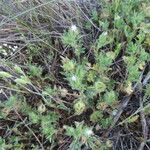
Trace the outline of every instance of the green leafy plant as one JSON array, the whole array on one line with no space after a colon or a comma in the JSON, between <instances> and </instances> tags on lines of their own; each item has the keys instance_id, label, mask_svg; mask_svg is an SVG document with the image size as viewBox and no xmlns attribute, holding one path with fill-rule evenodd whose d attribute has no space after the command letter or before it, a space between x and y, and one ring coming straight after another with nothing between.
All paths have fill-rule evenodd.
<instances>
[{"instance_id":1,"label":"green leafy plant","mask_svg":"<svg viewBox=\"0 0 150 150\"><path fill-rule=\"evenodd\" d=\"M0 25L2 36L0 48L0 131L0 150L11 149L20 150L24 149L41 150L65 149L73 150L88 149L97 150L122 149L146 149L149 145L148 132L149 124L147 119L150 114L150 85L149 87L150 75L149 71L150 63L150 12L150 2L147 0L117 0L73 1L61 1L27 0L25 1L15 1L12 3L0 2L0 12L2 20ZM123 136L116 137L117 134Z\"/></svg>"},{"instance_id":2,"label":"green leafy plant","mask_svg":"<svg viewBox=\"0 0 150 150\"><path fill-rule=\"evenodd\" d=\"M92 130L92 128L90 128L84 125L84 123L82 122L78 123L80 122L75 122L75 128L73 127L68 126L64 126L64 127L66 131L66 135L67 135L73 138L73 140L70 146L70 149L74 150L78 150L76 149L80 150L82 145L84 145L84 144L88 147L94 148L95 147L96 149L96 144L95 144L98 139L97 138L94 134Z\"/></svg>"},{"instance_id":3,"label":"green leafy plant","mask_svg":"<svg viewBox=\"0 0 150 150\"><path fill-rule=\"evenodd\" d=\"M42 68L39 66L33 65L29 65L29 75L35 77L41 77L42 73Z\"/></svg>"},{"instance_id":4,"label":"green leafy plant","mask_svg":"<svg viewBox=\"0 0 150 150\"><path fill-rule=\"evenodd\" d=\"M57 130L56 125L59 118L59 115L55 113L50 113L45 116L42 116L41 121L41 128L42 132L46 137L46 138L52 142L54 140L53 136L55 136L57 132Z\"/></svg>"},{"instance_id":5,"label":"green leafy plant","mask_svg":"<svg viewBox=\"0 0 150 150\"><path fill-rule=\"evenodd\" d=\"M98 42L97 47L98 49L104 47L102 46L106 46L106 45L111 43L113 40L108 34L107 32L103 32L99 37L98 40L97 44Z\"/></svg>"}]
</instances>

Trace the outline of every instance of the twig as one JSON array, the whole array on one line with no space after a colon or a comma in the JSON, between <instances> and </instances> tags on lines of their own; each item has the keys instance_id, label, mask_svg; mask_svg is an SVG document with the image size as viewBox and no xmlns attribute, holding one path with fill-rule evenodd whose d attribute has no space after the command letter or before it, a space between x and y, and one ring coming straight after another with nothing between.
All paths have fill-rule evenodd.
<instances>
[{"instance_id":1,"label":"twig","mask_svg":"<svg viewBox=\"0 0 150 150\"><path fill-rule=\"evenodd\" d=\"M150 78L150 72L146 77L143 82L143 86L144 86L149 82Z\"/></svg>"},{"instance_id":2,"label":"twig","mask_svg":"<svg viewBox=\"0 0 150 150\"><path fill-rule=\"evenodd\" d=\"M110 132L116 124L118 121L125 108L126 108L132 96L132 93L135 92L136 88L137 89L139 85L140 82L141 84L142 76L143 78L143 74L145 70L145 69L144 69L140 76L139 82L138 82L134 85L133 90L133 91L130 95L126 96L123 98L123 102L118 109L117 115L114 117L114 120L112 124L108 130L108 132L106 132L105 136L107 137L108 136ZM142 87L143 86L146 84L142 83ZM145 81L144 79L143 83ZM146 66L144 67L146 68Z\"/></svg>"},{"instance_id":3,"label":"twig","mask_svg":"<svg viewBox=\"0 0 150 150\"><path fill-rule=\"evenodd\" d=\"M15 108L14 110L15 112L19 118L24 124L27 129L31 132L39 144L42 150L44 150L44 148L42 144L38 138L29 126L26 124L25 123L21 116Z\"/></svg>"},{"instance_id":4,"label":"twig","mask_svg":"<svg viewBox=\"0 0 150 150\"><path fill-rule=\"evenodd\" d=\"M36 10L34 9L39 9L39 8L49 4L53 2L51 1L47 2L46 2L37 6L30 8L20 13L19 13L16 15L12 17L8 18L9 19L5 21L0 23L0 27L1 27L7 23L13 20L26 14L30 12ZM53 0L53 1L54 1L55 0Z\"/></svg>"},{"instance_id":5,"label":"twig","mask_svg":"<svg viewBox=\"0 0 150 150\"><path fill-rule=\"evenodd\" d=\"M141 121L142 127L144 140L140 145L138 149L139 150L143 150L145 146L146 140L147 142L148 134L148 128L147 123L145 118L145 114L144 114L143 110L140 111ZM143 104L141 96L140 99L140 107L143 107Z\"/></svg>"},{"instance_id":6,"label":"twig","mask_svg":"<svg viewBox=\"0 0 150 150\"><path fill-rule=\"evenodd\" d=\"M101 29L93 23L93 22L83 11L80 7L78 3L76 3L76 4L80 10L86 18L97 30L101 32Z\"/></svg>"}]
</instances>

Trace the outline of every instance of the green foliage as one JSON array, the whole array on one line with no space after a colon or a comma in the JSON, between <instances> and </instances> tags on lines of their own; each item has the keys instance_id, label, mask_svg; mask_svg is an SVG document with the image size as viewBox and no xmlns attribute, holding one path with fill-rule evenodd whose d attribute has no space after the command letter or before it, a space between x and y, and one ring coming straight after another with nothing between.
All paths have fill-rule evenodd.
<instances>
[{"instance_id":1,"label":"green foliage","mask_svg":"<svg viewBox=\"0 0 150 150\"><path fill-rule=\"evenodd\" d=\"M11 144L6 144L5 139L4 140L1 136L0 138L0 144L1 150L5 149L9 149L13 147L13 145Z\"/></svg>"},{"instance_id":2,"label":"green foliage","mask_svg":"<svg viewBox=\"0 0 150 150\"><path fill-rule=\"evenodd\" d=\"M86 70L84 62L82 63L84 64L75 65L75 64L72 60L66 59L64 60L63 58L63 66L62 66L65 71L63 74L64 74L69 82L69 83L73 89L79 90L83 91L85 88L84 79L85 81L85 76L87 72L87 70Z\"/></svg>"},{"instance_id":3,"label":"green foliage","mask_svg":"<svg viewBox=\"0 0 150 150\"><path fill-rule=\"evenodd\" d=\"M16 107L17 107L17 103L19 103L19 101L17 101L17 96L12 96L10 97L9 97L8 101L5 102L5 106L6 108L11 110L12 109Z\"/></svg>"},{"instance_id":4,"label":"green foliage","mask_svg":"<svg viewBox=\"0 0 150 150\"><path fill-rule=\"evenodd\" d=\"M67 45L71 45L70 46L75 48L77 46L79 38L79 33L78 29L72 30L73 29L69 29L69 31L64 33L63 37L62 38L63 43Z\"/></svg>"},{"instance_id":5,"label":"green foliage","mask_svg":"<svg viewBox=\"0 0 150 150\"><path fill-rule=\"evenodd\" d=\"M42 73L42 69L43 71L42 67L34 65L29 64L29 73L28 74L33 77L41 77Z\"/></svg>"},{"instance_id":6,"label":"green foliage","mask_svg":"<svg viewBox=\"0 0 150 150\"><path fill-rule=\"evenodd\" d=\"M74 109L76 114L78 115L82 114L85 109L86 109L86 105L83 100L78 100L74 105Z\"/></svg>"},{"instance_id":7,"label":"green foliage","mask_svg":"<svg viewBox=\"0 0 150 150\"><path fill-rule=\"evenodd\" d=\"M109 127L112 123L112 121L113 121L111 116L109 117L103 118L100 123L99 123L102 128L104 128L104 129Z\"/></svg>"},{"instance_id":8,"label":"green foliage","mask_svg":"<svg viewBox=\"0 0 150 150\"><path fill-rule=\"evenodd\" d=\"M91 114L90 118L90 122L91 121L95 123L99 122L103 117L103 115L101 111L95 111Z\"/></svg>"},{"instance_id":9,"label":"green foliage","mask_svg":"<svg viewBox=\"0 0 150 150\"><path fill-rule=\"evenodd\" d=\"M82 145L85 144L87 147L96 148L96 146L95 142L98 140L94 134L92 130L92 128L90 128L84 125L84 122L75 122L75 128L73 127L68 126L64 126L65 130L66 128L66 132L65 134L73 138L73 140L70 146L70 149L75 150L80 150Z\"/></svg>"},{"instance_id":10,"label":"green foliage","mask_svg":"<svg viewBox=\"0 0 150 150\"><path fill-rule=\"evenodd\" d=\"M18 73L24 75L24 71L20 68L22 67L20 67L16 65L15 65L14 69L16 73Z\"/></svg>"},{"instance_id":11,"label":"green foliage","mask_svg":"<svg viewBox=\"0 0 150 150\"><path fill-rule=\"evenodd\" d=\"M59 118L58 114L51 112L53 113L49 113L45 116L42 116L41 121L41 128L42 132L46 137L46 138L52 142L54 139L53 137L57 132L56 124Z\"/></svg>"},{"instance_id":12,"label":"green foliage","mask_svg":"<svg viewBox=\"0 0 150 150\"><path fill-rule=\"evenodd\" d=\"M109 66L112 64L114 57L115 59L115 54L111 51L112 52L103 53L105 52L100 52L100 53L96 55L96 58L97 64L96 64L98 68L98 72L99 71L103 73L104 71L108 71L109 70Z\"/></svg>"},{"instance_id":13,"label":"green foliage","mask_svg":"<svg viewBox=\"0 0 150 150\"><path fill-rule=\"evenodd\" d=\"M20 112L27 116L29 119L30 124L34 125L38 125L40 126L41 134L42 134L51 142L53 142L54 138L53 140L54 133L55 135L57 132L57 127L56 129L57 122L59 118L59 116L57 113L51 112L49 110L49 112L45 114L41 114L43 113L43 107L42 106L42 111L41 113L41 108L36 109L32 108L26 103L25 99L21 96L15 95L17 96L11 96L6 102L1 104L1 107L3 107L2 112L6 111L4 112L6 113L2 114L3 119L4 118L9 118L9 114L14 111ZM14 144L16 149L18 148L20 150L19 148L23 148L21 147L24 145L17 143L18 142L14 139L18 137L14 136L16 137L12 137L15 142ZM12 148L12 145L8 145L3 142L2 144L4 148ZM45 113L47 111L45 110L44 110ZM10 139L11 143L12 143L12 138L11 141ZM16 126L16 130L18 130L17 128ZM41 107L41 105L38 106ZM46 109L45 107L44 109ZM11 130L13 130L12 128Z\"/></svg>"},{"instance_id":14,"label":"green foliage","mask_svg":"<svg viewBox=\"0 0 150 150\"><path fill-rule=\"evenodd\" d=\"M116 95L115 91L108 91L110 92L106 92L104 96L104 99L107 104L111 106L113 106L113 104L117 101L118 97L117 99L117 93Z\"/></svg>"},{"instance_id":15,"label":"green foliage","mask_svg":"<svg viewBox=\"0 0 150 150\"><path fill-rule=\"evenodd\" d=\"M74 70L76 66L76 64L74 60L71 60L67 58L62 58L63 66L62 66L64 70L70 72Z\"/></svg>"},{"instance_id":16,"label":"green foliage","mask_svg":"<svg viewBox=\"0 0 150 150\"><path fill-rule=\"evenodd\" d=\"M79 53L77 58L75 57L71 59L66 57L67 58L62 58L62 66L63 70L62 74L65 75L65 79L66 79L73 90L78 90L79 94L79 98L73 106L76 115L81 115L88 108L92 108L93 112L90 117L90 120L94 123L98 123L101 128L108 128L111 124L113 119L112 117L118 103L118 97L121 91L125 91L127 95L130 95L133 91L132 85L139 81L140 77L145 65L149 58L149 53L145 49L145 45L142 43L145 39L146 34L140 29L141 23L145 18L143 11L142 12L140 8L141 2L139 1L134 2L130 1L121 1L105 2L103 0L103 11L99 16L98 12L93 11L92 16L94 21L98 21L100 27L104 30L98 37L92 45L94 45L93 52L95 61L93 65L84 57ZM113 64L115 64L116 59L119 55L123 55L122 57L122 61L125 68L123 75L127 74L123 82L123 89L116 90L116 83L119 84L114 80L112 80L110 73L113 69ZM76 49L77 45L80 45L79 48L83 47L80 29L78 28L76 32L70 30L64 34L62 38L64 43ZM89 29L92 27L87 23L87 28ZM96 102L96 109L93 101L94 99ZM109 115L105 115L105 112L109 112ZM104 147L108 148L104 143ZM83 57L81 60L80 57ZM126 41L122 40L126 39ZM99 99L96 98L99 97Z\"/></svg>"},{"instance_id":17,"label":"green foliage","mask_svg":"<svg viewBox=\"0 0 150 150\"><path fill-rule=\"evenodd\" d=\"M40 53L40 47L36 46L38 45L32 44L27 45L28 47L28 53L30 57L31 61L32 59L33 56L38 56Z\"/></svg>"},{"instance_id":18,"label":"green foliage","mask_svg":"<svg viewBox=\"0 0 150 150\"><path fill-rule=\"evenodd\" d=\"M98 49L103 47L107 45L108 44L110 44L113 40L110 35L109 36L107 32L103 32L99 37L97 43L97 47Z\"/></svg>"},{"instance_id":19,"label":"green foliage","mask_svg":"<svg viewBox=\"0 0 150 150\"><path fill-rule=\"evenodd\" d=\"M27 76L20 76L20 78L15 79L15 82L20 85L24 85L31 84L31 82Z\"/></svg>"},{"instance_id":20,"label":"green foliage","mask_svg":"<svg viewBox=\"0 0 150 150\"><path fill-rule=\"evenodd\" d=\"M0 71L0 78L5 78L3 79L8 78L12 77L13 76L9 73L4 71Z\"/></svg>"},{"instance_id":21,"label":"green foliage","mask_svg":"<svg viewBox=\"0 0 150 150\"><path fill-rule=\"evenodd\" d=\"M77 56L78 56L85 51L84 50L82 47L81 39L80 35L81 36L79 31L78 27L77 27L74 25L72 25L70 29L63 34L62 38L62 42L66 45L71 47L74 48L74 51Z\"/></svg>"},{"instance_id":22,"label":"green foliage","mask_svg":"<svg viewBox=\"0 0 150 150\"><path fill-rule=\"evenodd\" d=\"M98 92L100 93L105 91L106 90L106 86L103 82L97 81L96 83L95 81L94 89Z\"/></svg>"},{"instance_id":23,"label":"green foliage","mask_svg":"<svg viewBox=\"0 0 150 150\"><path fill-rule=\"evenodd\" d=\"M36 124L40 122L40 117L36 112L32 111L28 113L30 121L34 124Z\"/></svg>"},{"instance_id":24,"label":"green foliage","mask_svg":"<svg viewBox=\"0 0 150 150\"><path fill-rule=\"evenodd\" d=\"M25 8L29 5L27 2L25 6L20 2L15 2L16 7L27 10L26 11L14 17L7 19L15 21L16 29L13 24L13 32L16 32L17 38L21 35L19 42L14 43L11 40L12 44L17 44L21 47L13 56L9 56L9 46L6 44L0 45L0 58L5 58L1 60L0 71L0 116L1 122L0 149L14 149L18 150L25 149L31 149L35 150L40 149L63 149L63 145L68 146L68 139L66 144L66 137L69 137L69 150L80 150L84 147L94 150L110 150L115 144L107 138L100 137L93 132L100 130L103 131L111 129L112 125L115 121L122 126L135 123L139 123L141 119L138 113L132 115L131 112L123 113L119 120L115 120L117 116L117 112L125 97L135 98L139 104L143 103L143 108L140 107L139 112L143 111L146 118L150 113L149 99L150 97L149 74L150 48L150 29L149 0L102 0L100 1L94 1L91 5L90 2L84 2L85 8L73 2L67 1L51 4L50 2L46 3L38 1L38 3L30 2L29 17L24 15L29 11ZM62 24L61 29L64 28L64 32L55 27L55 23ZM52 14L57 12L59 14L53 18ZM129 115L126 119L119 123L121 119ZM90 9L87 14L83 9ZM99 6L93 8L94 2ZM135 94L141 94L141 99ZM144 85L143 83L147 77L148 79ZM39 4L36 7L32 8L35 4ZM12 15L8 10L7 14ZM58 5L60 10L58 11ZM25 20L24 22L21 17Z\"/></svg>"}]
</instances>

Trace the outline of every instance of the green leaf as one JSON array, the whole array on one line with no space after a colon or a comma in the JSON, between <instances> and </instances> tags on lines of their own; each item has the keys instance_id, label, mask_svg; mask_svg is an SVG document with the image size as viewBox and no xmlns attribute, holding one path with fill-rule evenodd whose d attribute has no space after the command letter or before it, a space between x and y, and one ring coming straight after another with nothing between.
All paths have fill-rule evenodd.
<instances>
[{"instance_id":1,"label":"green leaf","mask_svg":"<svg viewBox=\"0 0 150 150\"><path fill-rule=\"evenodd\" d=\"M41 128L42 132L46 137L49 141L50 140L51 143L53 139L53 135L57 133L56 125L59 118L58 114L51 112L45 116L42 116L41 119Z\"/></svg>"},{"instance_id":2,"label":"green leaf","mask_svg":"<svg viewBox=\"0 0 150 150\"><path fill-rule=\"evenodd\" d=\"M103 32L99 37L97 42L98 42L97 48L99 49L107 45L108 44L110 44L113 40L110 36L110 34L109 36L107 32Z\"/></svg>"},{"instance_id":3,"label":"green leaf","mask_svg":"<svg viewBox=\"0 0 150 150\"><path fill-rule=\"evenodd\" d=\"M94 123L100 122L103 117L103 115L101 111L95 111L91 114L90 118L90 122L91 121Z\"/></svg>"},{"instance_id":4,"label":"green leaf","mask_svg":"<svg viewBox=\"0 0 150 150\"><path fill-rule=\"evenodd\" d=\"M4 71L0 71L0 78L11 78L13 76L9 73Z\"/></svg>"},{"instance_id":5,"label":"green leaf","mask_svg":"<svg viewBox=\"0 0 150 150\"><path fill-rule=\"evenodd\" d=\"M116 46L115 51L115 56L118 56L119 52L120 53L122 46L121 42L120 44L119 42Z\"/></svg>"},{"instance_id":6,"label":"green leaf","mask_svg":"<svg viewBox=\"0 0 150 150\"><path fill-rule=\"evenodd\" d=\"M116 91L108 91L110 92L106 92L104 96L104 98L107 104L111 106L112 105L117 101L117 96L115 92Z\"/></svg>"},{"instance_id":7,"label":"green leaf","mask_svg":"<svg viewBox=\"0 0 150 150\"><path fill-rule=\"evenodd\" d=\"M104 92L106 90L106 86L103 82L99 81L98 80L95 84L95 86L94 86L96 91L99 93Z\"/></svg>"},{"instance_id":8,"label":"green leaf","mask_svg":"<svg viewBox=\"0 0 150 150\"><path fill-rule=\"evenodd\" d=\"M35 124L39 123L40 119L40 116L34 112L33 111L28 113L30 121L34 124Z\"/></svg>"},{"instance_id":9,"label":"green leaf","mask_svg":"<svg viewBox=\"0 0 150 150\"><path fill-rule=\"evenodd\" d=\"M144 61L148 61L149 58L150 60L150 53L147 53L143 48L140 52L139 60Z\"/></svg>"},{"instance_id":10,"label":"green leaf","mask_svg":"<svg viewBox=\"0 0 150 150\"><path fill-rule=\"evenodd\" d=\"M24 74L23 70L21 69L22 68L16 65L14 68L17 73Z\"/></svg>"},{"instance_id":11,"label":"green leaf","mask_svg":"<svg viewBox=\"0 0 150 150\"><path fill-rule=\"evenodd\" d=\"M62 57L62 60L63 66L62 66L65 71L73 71L75 68L76 64L74 60L71 60L67 58Z\"/></svg>"},{"instance_id":12,"label":"green leaf","mask_svg":"<svg viewBox=\"0 0 150 150\"><path fill-rule=\"evenodd\" d=\"M29 68L29 73L27 73L31 76L36 77L41 77L42 73L42 69L43 71L42 67L34 65L31 65L30 63Z\"/></svg>"},{"instance_id":13,"label":"green leaf","mask_svg":"<svg viewBox=\"0 0 150 150\"><path fill-rule=\"evenodd\" d=\"M126 24L123 18L118 15L116 15L115 18L114 23L116 28L121 29L119 30L123 29Z\"/></svg>"},{"instance_id":14,"label":"green leaf","mask_svg":"<svg viewBox=\"0 0 150 150\"><path fill-rule=\"evenodd\" d=\"M82 101L84 100L78 100L74 105L74 109L76 114L79 115L83 113L86 108L86 106L84 102Z\"/></svg>"},{"instance_id":15,"label":"green leaf","mask_svg":"<svg viewBox=\"0 0 150 150\"><path fill-rule=\"evenodd\" d=\"M133 66L130 66L127 68L128 72L128 80L134 82L134 81L138 81L140 76L139 66L137 65Z\"/></svg>"},{"instance_id":16,"label":"green leaf","mask_svg":"<svg viewBox=\"0 0 150 150\"><path fill-rule=\"evenodd\" d=\"M79 38L79 34L78 30L76 31L75 32L70 29L69 31L64 33L62 37L62 42L66 45L68 45L74 48L77 46Z\"/></svg>"},{"instance_id":17,"label":"green leaf","mask_svg":"<svg viewBox=\"0 0 150 150\"><path fill-rule=\"evenodd\" d=\"M110 65L112 64L113 60L115 57L115 53L110 51L110 52L105 53L101 52L97 55L96 56L96 63L97 61L96 65L98 69L99 68L100 73L101 72L106 71L108 70Z\"/></svg>"},{"instance_id":18,"label":"green leaf","mask_svg":"<svg viewBox=\"0 0 150 150\"><path fill-rule=\"evenodd\" d=\"M30 79L25 76L21 76L20 78L15 79L15 82L18 84L22 85L31 84L31 81L29 80Z\"/></svg>"},{"instance_id":19,"label":"green leaf","mask_svg":"<svg viewBox=\"0 0 150 150\"><path fill-rule=\"evenodd\" d=\"M5 103L5 107L8 109L13 109L15 106L16 108L19 103L17 100L18 100L17 97L18 96L10 96L6 102Z\"/></svg>"},{"instance_id":20,"label":"green leaf","mask_svg":"<svg viewBox=\"0 0 150 150\"><path fill-rule=\"evenodd\" d=\"M101 127L106 128L107 128L111 125L112 121L112 117L111 116L107 118L103 118L100 123Z\"/></svg>"},{"instance_id":21,"label":"green leaf","mask_svg":"<svg viewBox=\"0 0 150 150\"><path fill-rule=\"evenodd\" d=\"M123 59L127 65L128 66L132 66L136 63L137 59L137 57L135 56L124 56Z\"/></svg>"},{"instance_id":22,"label":"green leaf","mask_svg":"<svg viewBox=\"0 0 150 150\"><path fill-rule=\"evenodd\" d=\"M128 44L127 51L127 52L131 54L135 54L135 53L139 52L140 48L139 47L136 43L131 42Z\"/></svg>"}]
</instances>

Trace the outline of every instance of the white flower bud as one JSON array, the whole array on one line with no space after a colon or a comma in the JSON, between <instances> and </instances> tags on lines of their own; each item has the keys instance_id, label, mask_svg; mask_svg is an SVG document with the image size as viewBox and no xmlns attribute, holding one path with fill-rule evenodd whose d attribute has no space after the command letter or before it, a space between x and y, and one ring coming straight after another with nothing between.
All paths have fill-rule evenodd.
<instances>
[{"instance_id":1,"label":"white flower bud","mask_svg":"<svg viewBox=\"0 0 150 150\"><path fill-rule=\"evenodd\" d=\"M76 81L77 79L77 77L73 75L71 78L72 81Z\"/></svg>"},{"instance_id":2,"label":"white flower bud","mask_svg":"<svg viewBox=\"0 0 150 150\"><path fill-rule=\"evenodd\" d=\"M116 109L112 111L112 115L115 116L116 116L118 111Z\"/></svg>"},{"instance_id":3,"label":"white flower bud","mask_svg":"<svg viewBox=\"0 0 150 150\"><path fill-rule=\"evenodd\" d=\"M71 31L75 31L73 32L77 31L77 26L76 25L72 25L71 27Z\"/></svg>"},{"instance_id":4,"label":"white flower bud","mask_svg":"<svg viewBox=\"0 0 150 150\"><path fill-rule=\"evenodd\" d=\"M18 47L19 46L14 46L15 51Z\"/></svg>"},{"instance_id":5,"label":"white flower bud","mask_svg":"<svg viewBox=\"0 0 150 150\"><path fill-rule=\"evenodd\" d=\"M90 129L86 131L86 135L89 136L91 136L93 133L94 132Z\"/></svg>"},{"instance_id":6,"label":"white flower bud","mask_svg":"<svg viewBox=\"0 0 150 150\"><path fill-rule=\"evenodd\" d=\"M103 34L105 37L108 33L109 32L104 32Z\"/></svg>"},{"instance_id":7,"label":"white flower bud","mask_svg":"<svg viewBox=\"0 0 150 150\"><path fill-rule=\"evenodd\" d=\"M8 45L7 44L3 44L3 46L7 47Z\"/></svg>"},{"instance_id":8,"label":"white flower bud","mask_svg":"<svg viewBox=\"0 0 150 150\"><path fill-rule=\"evenodd\" d=\"M6 51L2 51L4 52L2 54L6 56L7 55L8 55Z\"/></svg>"},{"instance_id":9,"label":"white flower bud","mask_svg":"<svg viewBox=\"0 0 150 150\"><path fill-rule=\"evenodd\" d=\"M8 48L12 49L12 46L9 45Z\"/></svg>"}]
</instances>

